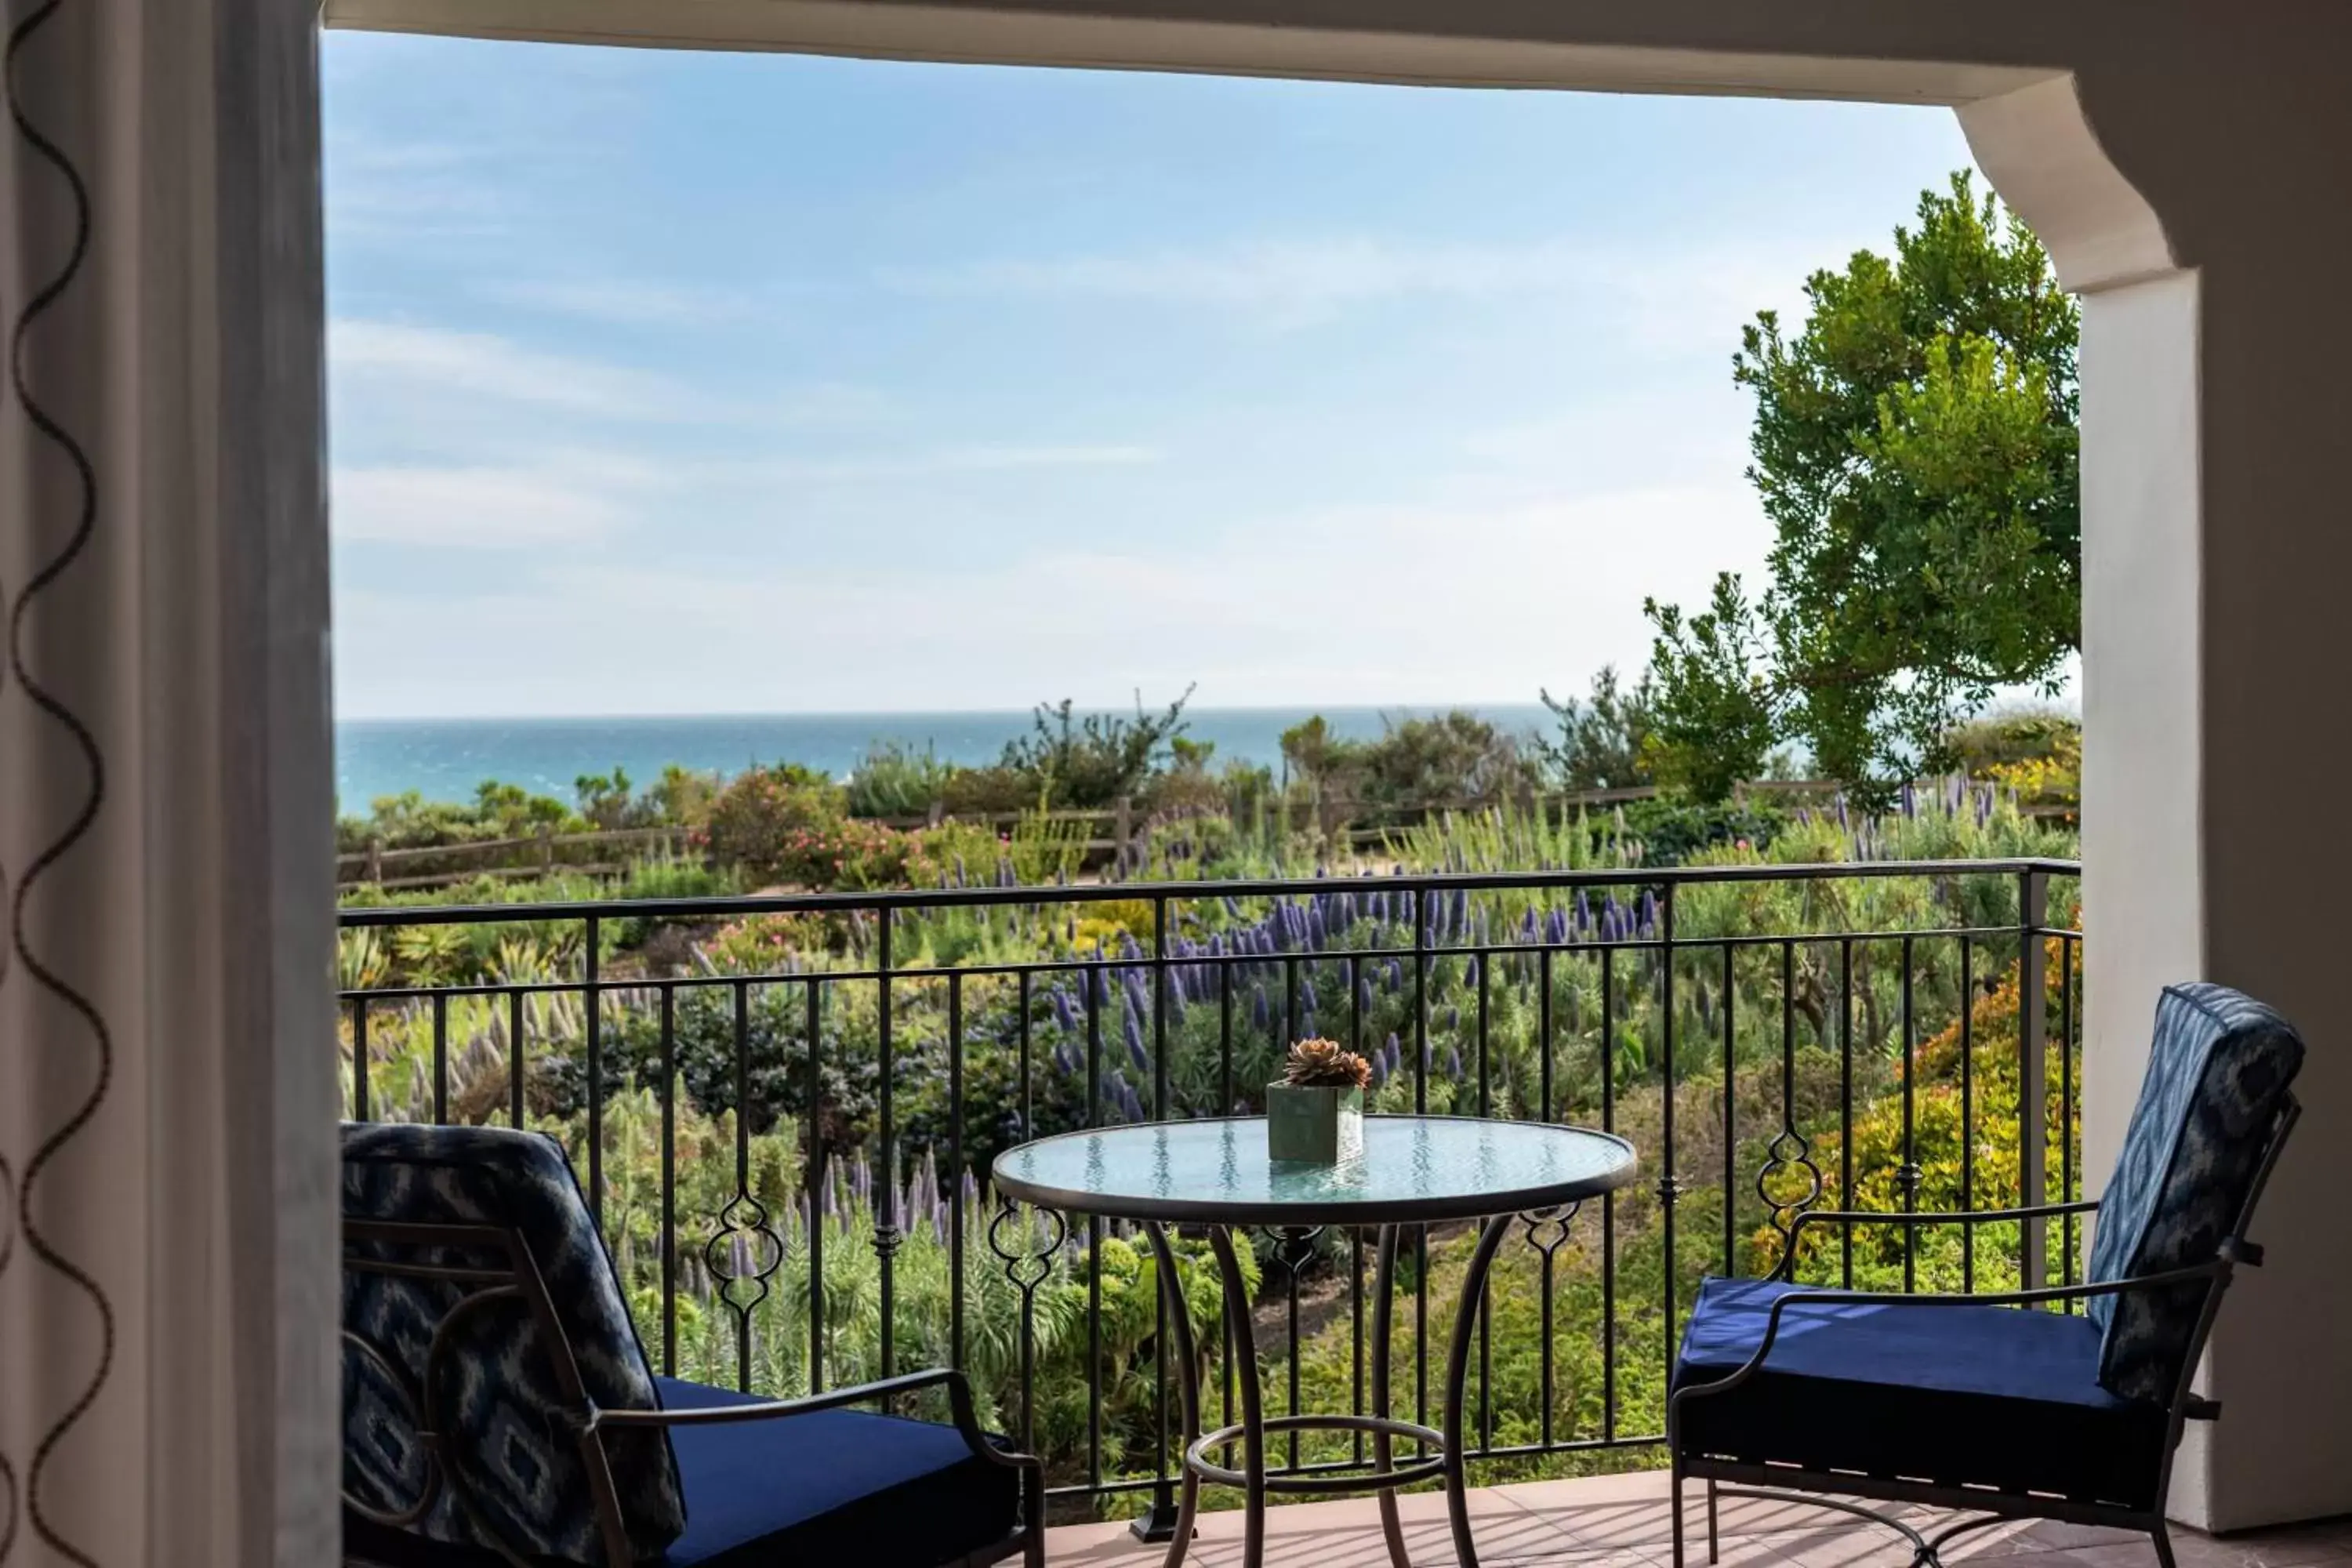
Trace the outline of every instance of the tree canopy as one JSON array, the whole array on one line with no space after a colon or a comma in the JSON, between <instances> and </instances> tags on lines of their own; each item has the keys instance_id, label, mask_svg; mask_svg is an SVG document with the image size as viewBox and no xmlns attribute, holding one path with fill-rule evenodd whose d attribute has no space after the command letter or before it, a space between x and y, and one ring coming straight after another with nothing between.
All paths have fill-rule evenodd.
<instances>
[{"instance_id":1,"label":"tree canopy","mask_svg":"<svg viewBox=\"0 0 2352 1568\"><path fill-rule=\"evenodd\" d=\"M1749 474L1775 531L1768 586L1756 601L1734 574L1719 576L1705 611L1652 602L1654 763L1661 778L1717 799L1783 742L1802 744L1817 770L1872 795L1948 763L1942 737L2004 687L2053 687L2079 642L2078 314L2034 237L1961 172L1944 192L1923 193L1915 226L1896 229L1892 259L1866 250L1806 281L1807 320L1792 337L1769 310L1745 330L1733 377L1756 395Z\"/></svg>"}]
</instances>

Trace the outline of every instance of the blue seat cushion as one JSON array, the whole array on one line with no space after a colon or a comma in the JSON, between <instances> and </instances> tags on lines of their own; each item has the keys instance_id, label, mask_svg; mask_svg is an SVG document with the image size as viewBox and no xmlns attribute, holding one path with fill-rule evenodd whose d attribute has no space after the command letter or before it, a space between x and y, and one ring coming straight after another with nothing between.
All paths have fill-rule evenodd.
<instances>
[{"instance_id":1,"label":"blue seat cushion","mask_svg":"<svg viewBox=\"0 0 2352 1568\"><path fill-rule=\"evenodd\" d=\"M838 1410L771 1420L672 1428L672 1442L687 1496L688 1527L662 1560L668 1568L758 1568L804 1563L856 1563L879 1568L932 1568L1004 1541L1019 1523L1020 1472L976 1456L953 1426L866 1411ZM656 1379L665 1409L686 1409L757 1402L757 1397L672 1379Z\"/></svg>"},{"instance_id":2,"label":"blue seat cushion","mask_svg":"<svg viewBox=\"0 0 2352 1568\"><path fill-rule=\"evenodd\" d=\"M2140 1508L2151 1507L2166 1436L2166 1409L2115 1396L2098 1383L2101 1329L2084 1317L1993 1306L1892 1305L1875 1303L1791 1305L1762 1369L1735 1390L1683 1402L1676 1444L1681 1453L1955 1486L1979 1486ZM1772 1302L1798 1287L1772 1280L1704 1279L1686 1327L1674 1377L1674 1388L1714 1382L1743 1366L1763 1339Z\"/></svg>"},{"instance_id":3,"label":"blue seat cushion","mask_svg":"<svg viewBox=\"0 0 2352 1568\"><path fill-rule=\"evenodd\" d=\"M656 1560L662 1568L759 1568L840 1563L870 1568L940 1568L1007 1542L1019 1521L1020 1472L977 1457L952 1426L858 1410L843 1410L672 1429L672 1444L686 1498L688 1528ZM373 1525L346 1512L346 1555L387 1568L507 1568L496 1554L448 1545ZM657 1376L662 1407L672 1410L759 1403L761 1397Z\"/></svg>"}]
</instances>

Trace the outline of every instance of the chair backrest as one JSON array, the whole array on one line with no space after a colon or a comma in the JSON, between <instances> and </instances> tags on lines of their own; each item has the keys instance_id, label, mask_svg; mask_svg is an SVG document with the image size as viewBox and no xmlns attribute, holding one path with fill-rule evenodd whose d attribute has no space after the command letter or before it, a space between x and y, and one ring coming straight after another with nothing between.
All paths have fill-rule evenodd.
<instances>
[{"instance_id":1,"label":"chair backrest","mask_svg":"<svg viewBox=\"0 0 2352 1568\"><path fill-rule=\"evenodd\" d=\"M645 1431L597 1433L584 1449L576 1429L583 1399L602 1409L657 1409L658 1396L613 1268L562 1149L550 1137L501 1129L345 1123L342 1137L345 1497L373 1518L439 1541L593 1564L605 1563L609 1509L600 1513L590 1460L599 1444L632 1556L656 1560L686 1524L682 1489L666 1434ZM420 1436L435 1431L438 1463Z\"/></svg>"},{"instance_id":2,"label":"chair backrest","mask_svg":"<svg viewBox=\"0 0 2352 1568\"><path fill-rule=\"evenodd\" d=\"M2101 1199L2089 1265L2090 1280L2105 1282L2208 1263L2242 1224L2265 1169L2305 1047L2294 1028L2273 1009L2225 986L2199 983L2168 986L2159 999L2148 1066L2116 1169ZM2104 1328L2099 1371L2101 1385L2122 1397L2170 1401L2196 1344L2209 1287L2195 1280L2180 1287L2091 1297L2086 1310Z\"/></svg>"}]
</instances>

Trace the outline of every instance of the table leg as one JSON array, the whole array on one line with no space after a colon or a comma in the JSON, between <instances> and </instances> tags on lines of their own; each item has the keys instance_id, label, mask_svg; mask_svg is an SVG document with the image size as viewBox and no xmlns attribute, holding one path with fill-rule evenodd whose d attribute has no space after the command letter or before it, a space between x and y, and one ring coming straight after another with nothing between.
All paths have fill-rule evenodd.
<instances>
[{"instance_id":1,"label":"table leg","mask_svg":"<svg viewBox=\"0 0 2352 1568\"><path fill-rule=\"evenodd\" d=\"M1394 1273L1399 1243L1398 1227L1392 1225L1379 1228L1372 1344L1372 1415L1384 1421L1391 1415L1391 1352ZM1381 1525L1393 1568L1412 1568L1402 1529L1396 1493L1383 1487L1377 1493ZM1375 1478L1386 1474L1391 1467L1392 1439L1386 1431L1374 1432Z\"/></svg>"},{"instance_id":2,"label":"table leg","mask_svg":"<svg viewBox=\"0 0 2352 1568\"><path fill-rule=\"evenodd\" d=\"M1465 1414L1467 1367L1484 1300L1484 1289L1491 1264L1515 1216L1504 1214L1486 1220L1465 1275L1453 1336L1444 1390L1444 1483L1459 1568L1477 1568L1478 1561L1470 1527L1466 1479Z\"/></svg>"},{"instance_id":3,"label":"table leg","mask_svg":"<svg viewBox=\"0 0 2352 1568\"><path fill-rule=\"evenodd\" d=\"M1164 1568L1181 1568L1193 1533L1200 1483L1186 1457L1191 1442L1204 1430L1201 1409L1198 1358L1181 1282L1165 1228L1159 1221L1148 1221L1145 1227L1156 1261L1168 1316L1171 1323L1176 1361L1179 1367L1182 1425L1177 1458L1181 1475L1175 1530L1164 1561Z\"/></svg>"},{"instance_id":4,"label":"table leg","mask_svg":"<svg viewBox=\"0 0 2352 1568\"><path fill-rule=\"evenodd\" d=\"M1265 1474L1266 1459L1263 1405L1246 1283L1239 1265L1229 1228L1220 1226L1212 1227L1209 1237L1219 1267L1225 1318L1230 1328L1242 1405L1244 1494L1244 1532L1243 1568L1262 1568L1266 1500Z\"/></svg>"}]
</instances>

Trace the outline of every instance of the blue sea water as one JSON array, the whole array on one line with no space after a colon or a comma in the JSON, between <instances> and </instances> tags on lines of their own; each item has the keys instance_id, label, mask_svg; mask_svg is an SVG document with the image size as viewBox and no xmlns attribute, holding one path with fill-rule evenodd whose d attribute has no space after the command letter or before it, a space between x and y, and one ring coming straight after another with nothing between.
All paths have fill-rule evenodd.
<instances>
[{"instance_id":1,"label":"blue sea water","mask_svg":"<svg viewBox=\"0 0 2352 1568\"><path fill-rule=\"evenodd\" d=\"M481 781L495 779L569 800L577 777L623 767L638 784L653 782L667 764L731 773L751 764L791 761L844 777L877 742L902 742L961 765L992 763L1009 741L1030 731L1033 716L1024 710L927 713L803 714L546 719L349 720L337 724L337 786L341 810L358 814L377 797L415 790L432 801L469 801ZM1186 715L1188 738L1215 743L1215 761L1238 759L1263 765L1277 763L1281 732L1319 711L1342 737L1376 738L1386 722L1424 710L1303 707L1192 710ZM1545 727L1549 715L1539 705L1465 705L1507 730L1531 731Z\"/></svg>"}]
</instances>

